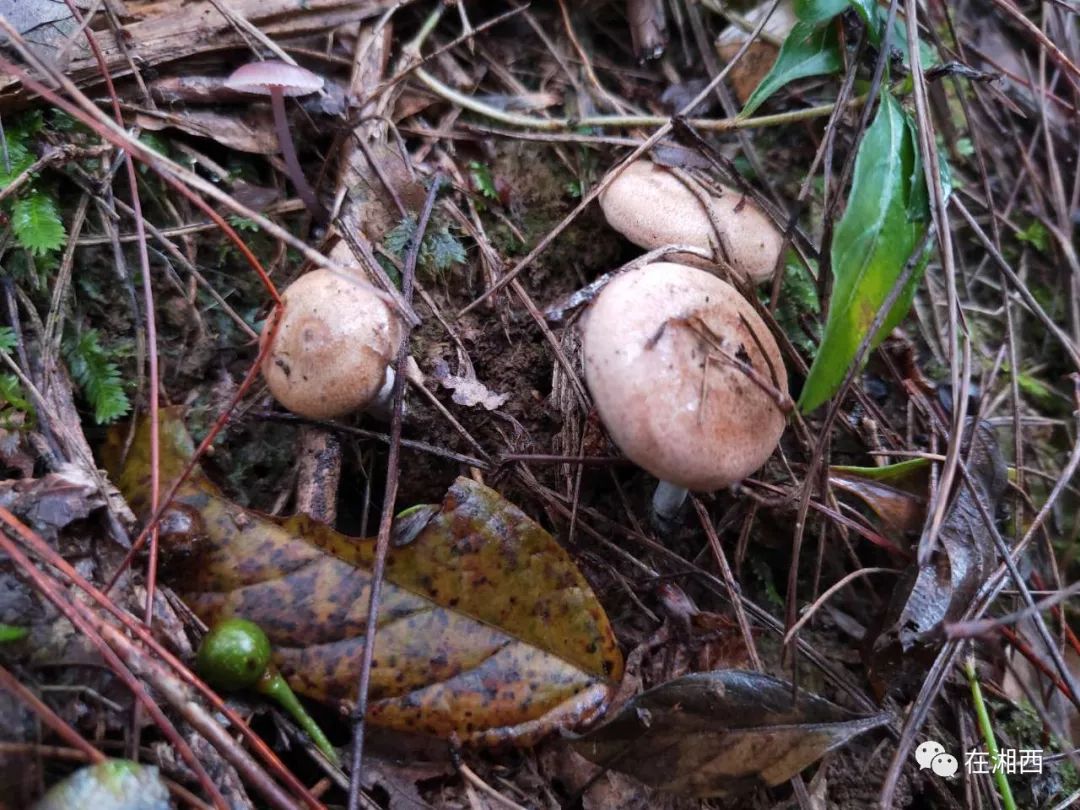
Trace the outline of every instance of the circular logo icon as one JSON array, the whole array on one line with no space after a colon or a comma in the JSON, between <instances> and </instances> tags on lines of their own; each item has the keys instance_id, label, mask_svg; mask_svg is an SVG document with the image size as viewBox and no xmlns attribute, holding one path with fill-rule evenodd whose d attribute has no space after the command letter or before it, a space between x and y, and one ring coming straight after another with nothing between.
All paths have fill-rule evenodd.
<instances>
[{"instance_id":1,"label":"circular logo icon","mask_svg":"<svg viewBox=\"0 0 1080 810\"><path fill-rule=\"evenodd\" d=\"M931 768L933 759L939 755L945 752L944 746L936 741L929 740L920 744L915 751L915 757L921 769Z\"/></svg>"},{"instance_id":2,"label":"circular logo icon","mask_svg":"<svg viewBox=\"0 0 1080 810\"><path fill-rule=\"evenodd\" d=\"M939 753L931 760L931 768L934 774L944 778L948 778L952 777L957 773L959 765L957 760L953 755L946 753Z\"/></svg>"}]
</instances>

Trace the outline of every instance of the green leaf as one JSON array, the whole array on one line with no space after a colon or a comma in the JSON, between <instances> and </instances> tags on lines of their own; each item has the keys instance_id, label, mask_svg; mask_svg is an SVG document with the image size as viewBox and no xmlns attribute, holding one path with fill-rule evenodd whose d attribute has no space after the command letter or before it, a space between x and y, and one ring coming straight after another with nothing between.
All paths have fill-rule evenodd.
<instances>
[{"instance_id":1,"label":"green leaf","mask_svg":"<svg viewBox=\"0 0 1080 810\"><path fill-rule=\"evenodd\" d=\"M14 331L11 327L0 327L0 352L10 352L14 350L17 344L16 335Z\"/></svg>"},{"instance_id":2,"label":"green leaf","mask_svg":"<svg viewBox=\"0 0 1080 810\"><path fill-rule=\"evenodd\" d=\"M842 68L842 58L835 27L827 23L815 27L812 23L798 22L793 28L785 40L774 65L747 101L741 115L748 116L780 88L797 79L837 72Z\"/></svg>"},{"instance_id":3,"label":"green leaf","mask_svg":"<svg viewBox=\"0 0 1080 810\"><path fill-rule=\"evenodd\" d=\"M14 140L10 136L7 140L7 156L6 171L2 152L0 152L0 188L6 188L20 174L32 165L34 161L34 156L23 142Z\"/></svg>"},{"instance_id":4,"label":"green leaf","mask_svg":"<svg viewBox=\"0 0 1080 810\"><path fill-rule=\"evenodd\" d=\"M793 8L799 21L814 24L822 23L833 19L847 9L852 4L847 0L795 0Z\"/></svg>"},{"instance_id":5,"label":"green leaf","mask_svg":"<svg viewBox=\"0 0 1080 810\"><path fill-rule=\"evenodd\" d=\"M483 164L477 161L470 161L467 165L474 184L483 197L494 200L498 200L499 196L489 169Z\"/></svg>"},{"instance_id":6,"label":"green leaf","mask_svg":"<svg viewBox=\"0 0 1080 810\"><path fill-rule=\"evenodd\" d=\"M886 93L857 153L852 186L844 215L834 230L831 251L834 287L823 338L798 402L804 412L812 411L835 393L845 377L873 321L921 239L929 214L925 184L917 159L913 123L895 99ZM870 344L875 347L905 316L921 276L921 268L914 273Z\"/></svg>"},{"instance_id":7,"label":"green leaf","mask_svg":"<svg viewBox=\"0 0 1080 810\"><path fill-rule=\"evenodd\" d=\"M231 226L238 231L255 232L259 232L260 226L254 220L233 214L227 218Z\"/></svg>"},{"instance_id":8,"label":"green leaf","mask_svg":"<svg viewBox=\"0 0 1080 810\"><path fill-rule=\"evenodd\" d=\"M848 0L849 5L854 9L867 28L871 44L878 48L882 46L888 14L887 9L878 6L875 0ZM910 65L910 54L907 39L906 26L901 16L897 15L894 21L892 33L889 42L890 50L894 49L900 51L904 65ZM937 64L939 60L933 49L919 39L920 61L924 68Z\"/></svg>"},{"instance_id":9,"label":"green leaf","mask_svg":"<svg viewBox=\"0 0 1080 810\"><path fill-rule=\"evenodd\" d=\"M1029 226L1016 232L1016 236L1020 241L1028 243L1035 247L1039 252L1046 253L1049 247L1050 237L1048 230L1039 220L1033 220Z\"/></svg>"},{"instance_id":10,"label":"green leaf","mask_svg":"<svg viewBox=\"0 0 1080 810\"><path fill-rule=\"evenodd\" d=\"M0 643L8 643L21 640L29 634L29 628L9 625L0 623Z\"/></svg>"},{"instance_id":11,"label":"green leaf","mask_svg":"<svg viewBox=\"0 0 1080 810\"><path fill-rule=\"evenodd\" d=\"M66 233L55 200L52 196L38 191L34 191L15 201L12 206L11 225L19 244L35 255L42 256L61 247L65 243Z\"/></svg>"},{"instance_id":12,"label":"green leaf","mask_svg":"<svg viewBox=\"0 0 1080 810\"><path fill-rule=\"evenodd\" d=\"M440 273L447 271L455 264L463 264L466 260L465 250L459 239L449 231L448 226L432 227L425 235L418 258L421 266L429 272ZM403 259L416 232L417 220L410 214L401 220L384 238L383 244L387 251Z\"/></svg>"},{"instance_id":13,"label":"green leaf","mask_svg":"<svg viewBox=\"0 0 1080 810\"><path fill-rule=\"evenodd\" d=\"M23 394L19 380L14 374L6 373L0 373L0 409L9 406L20 412L27 413L32 413L32 406ZM0 426L7 427L9 414L4 414L5 419L0 422Z\"/></svg>"},{"instance_id":14,"label":"green leaf","mask_svg":"<svg viewBox=\"0 0 1080 810\"><path fill-rule=\"evenodd\" d=\"M877 23L878 19L877 5L875 0L848 0L848 5L855 10L859 17L868 28L872 41L877 45L880 41L880 27Z\"/></svg>"}]
</instances>

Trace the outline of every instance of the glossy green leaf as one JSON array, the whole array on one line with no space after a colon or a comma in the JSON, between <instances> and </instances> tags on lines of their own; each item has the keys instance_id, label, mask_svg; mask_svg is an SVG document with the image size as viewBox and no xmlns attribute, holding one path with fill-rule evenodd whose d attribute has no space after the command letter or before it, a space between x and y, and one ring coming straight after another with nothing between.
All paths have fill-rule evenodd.
<instances>
[{"instance_id":1,"label":"glossy green leaf","mask_svg":"<svg viewBox=\"0 0 1080 810\"><path fill-rule=\"evenodd\" d=\"M371 676L368 722L385 728L457 738L471 744L529 743L555 729L576 727L601 713L622 673L622 658L606 614L573 561L548 533L493 490L461 477L419 530L412 524L404 537L396 531L387 562ZM369 600L375 540L348 537L302 514L280 520L240 507L229 500L198 470L181 488L161 524L162 575L208 626L235 615L256 622L271 640L274 663L296 693L349 712L354 708ZM142 420L126 464L119 464L127 428L114 428L103 456L111 475L138 514L148 511L149 420ZM161 419L162 489L170 487L192 452L192 443L176 410L165 409Z\"/></svg>"},{"instance_id":2,"label":"glossy green leaf","mask_svg":"<svg viewBox=\"0 0 1080 810\"><path fill-rule=\"evenodd\" d=\"M871 44L879 49L883 43L885 29L888 18L888 9L879 5L873 0L847 0L848 4L852 7L866 26ZM910 65L910 53L908 45L906 25L902 15L898 14L894 20L892 32L889 41L889 48L900 52L903 64ZM920 38L919 43L921 65L925 68L932 66L940 61L933 50Z\"/></svg>"},{"instance_id":3,"label":"glossy green leaf","mask_svg":"<svg viewBox=\"0 0 1080 810\"><path fill-rule=\"evenodd\" d=\"M835 281L823 338L800 396L799 406L805 413L813 410L836 394L875 318L923 236L929 215L924 177L917 155L913 123L893 96L884 93L878 112L858 148L852 185L844 215L834 230L831 248L832 267ZM912 275L878 332L871 337L871 346L876 346L906 315L921 277L920 267Z\"/></svg>"},{"instance_id":4,"label":"glossy green leaf","mask_svg":"<svg viewBox=\"0 0 1080 810\"><path fill-rule=\"evenodd\" d=\"M833 73L840 70L843 63L836 28L827 22L816 26L812 23L798 22L794 26L784 42L772 68L748 99L741 115L748 116L775 92L791 82L806 77Z\"/></svg>"},{"instance_id":5,"label":"glossy green leaf","mask_svg":"<svg viewBox=\"0 0 1080 810\"><path fill-rule=\"evenodd\" d=\"M845 465L831 465L829 471L881 482L910 492L925 492L931 462L925 458L913 458L883 466L870 467Z\"/></svg>"},{"instance_id":6,"label":"glossy green leaf","mask_svg":"<svg viewBox=\"0 0 1080 810\"><path fill-rule=\"evenodd\" d=\"M859 17L868 28L870 32L871 39L876 45L880 40L880 36L878 23L877 5L875 0L848 0L848 5L855 10Z\"/></svg>"},{"instance_id":7,"label":"glossy green leaf","mask_svg":"<svg viewBox=\"0 0 1080 810\"><path fill-rule=\"evenodd\" d=\"M848 0L794 0L793 9L799 21L816 25L833 19L852 5Z\"/></svg>"}]
</instances>

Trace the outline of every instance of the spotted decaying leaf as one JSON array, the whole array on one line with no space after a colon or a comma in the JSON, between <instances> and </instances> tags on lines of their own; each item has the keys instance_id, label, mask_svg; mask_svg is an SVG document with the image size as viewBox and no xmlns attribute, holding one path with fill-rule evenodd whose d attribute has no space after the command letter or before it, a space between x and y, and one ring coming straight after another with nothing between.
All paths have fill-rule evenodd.
<instances>
[{"instance_id":1,"label":"spotted decaying leaf","mask_svg":"<svg viewBox=\"0 0 1080 810\"><path fill-rule=\"evenodd\" d=\"M475 745L530 744L556 728L574 728L601 715L624 666L609 621L578 568L548 533L491 489L461 477L421 530L390 548L381 598L370 690L369 722L380 727L457 738ZM205 623L236 614L260 623L273 644L275 663L296 692L348 712L354 707L369 596L375 541L345 536L303 515L279 520L230 503L198 469L181 488L161 523L162 575ZM142 421L126 463L119 465L125 430L114 430L104 451L106 465L138 514L147 515L149 470L149 420ZM178 412L163 411L161 426L163 492L177 478L193 448Z\"/></svg>"},{"instance_id":2,"label":"spotted decaying leaf","mask_svg":"<svg viewBox=\"0 0 1080 810\"><path fill-rule=\"evenodd\" d=\"M684 676L649 690L629 701L610 721L573 740L573 749L597 764L626 773L655 788L702 798L735 795L763 786L774 786L786 781L827 753L847 743L853 737L888 722L888 713L860 716L806 691L795 692L791 683L765 674L740 670L718 670Z\"/></svg>"}]
</instances>

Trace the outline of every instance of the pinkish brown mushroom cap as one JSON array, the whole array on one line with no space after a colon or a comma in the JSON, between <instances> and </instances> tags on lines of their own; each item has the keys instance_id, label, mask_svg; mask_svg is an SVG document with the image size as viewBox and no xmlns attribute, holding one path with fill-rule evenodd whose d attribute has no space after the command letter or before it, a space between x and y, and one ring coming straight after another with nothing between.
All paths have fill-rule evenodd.
<instances>
[{"instance_id":1,"label":"pinkish brown mushroom cap","mask_svg":"<svg viewBox=\"0 0 1080 810\"><path fill-rule=\"evenodd\" d=\"M302 67L277 60L265 60L244 65L234 71L225 81L225 86L234 91L259 95L270 95L272 88L279 88L285 96L304 96L322 89L324 82L322 77Z\"/></svg>"},{"instance_id":2,"label":"pinkish brown mushroom cap","mask_svg":"<svg viewBox=\"0 0 1080 810\"><path fill-rule=\"evenodd\" d=\"M282 293L284 310L272 345L263 362L262 372L275 399L291 412L314 419L336 418L363 408L374 400L387 379L387 371L401 341L401 323L397 316L369 284L354 276L319 268L302 276ZM269 320L261 340L268 340Z\"/></svg>"},{"instance_id":3,"label":"pinkish brown mushroom cap","mask_svg":"<svg viewBox=\"0 0 1080 810\"><path fill-rule=\"evenodd\" d=\"M775 397L724 356L739 359L786 396L787 379L780 352L770 332L753 308L732 286L707 272L681 264L660 262L619 275L604 288L587 313L583 328L583 349L586 380L599 414L611 437L629 459L661 480L693 491L714 491L738 481L762 467L777 445L787 420Z\"/></svg>"},{"instance_id":4,"label":"pinkish brown mushroom cap","mask_svg":"<svg viewBox=\"0 0 1080 810\"><path fill-rule=\"evenodd\" d=\"M746 276L755 284L772 278L783 246L782 234L754 202L739 191L721 186L722 193L708 198L708 208L697 195L669 170L645 159L628 165L600 196L599 201L608 224L635 244L648 250L669 245L684 245L700 248L728 260L734 272ZM672 260L707 269L715 268L719 262L711 262L689 254L672 254Z\"/></svg>"}]
</instances>

